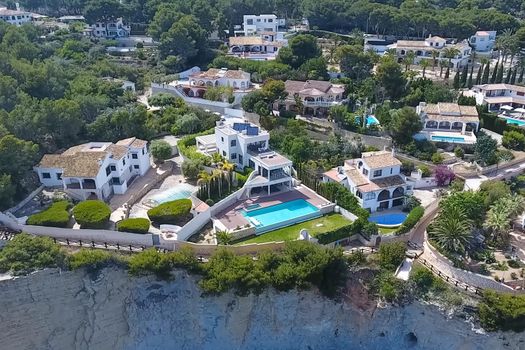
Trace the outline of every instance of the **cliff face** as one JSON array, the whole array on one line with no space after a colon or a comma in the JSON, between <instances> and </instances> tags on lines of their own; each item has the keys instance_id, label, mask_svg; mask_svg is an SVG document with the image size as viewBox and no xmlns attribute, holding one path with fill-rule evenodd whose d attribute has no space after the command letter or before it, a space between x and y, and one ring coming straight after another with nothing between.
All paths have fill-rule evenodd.
<instances>
[{"instance_id":1,"label":"cliff face","mask_svg":"<svg viewBox=\"0 0 525 350\"><path fill-rule=\"evenodd\" d=\"M280 293L268 291L258 296L239 297L229 294L218 297L202 297L193 277L179 271L172 282L160 282L152 278L129 278L125 271L105 268L95 279L84 271L66 272L47 270L22 278L0 281L0 328L2 332L0 349L95 349L99 350L140 349L214 349L382 349L525 349L525 334L501 334L481 335L471 331L470 325L460 319L448 319L435 308L416 303L403 308L391 308L360 312L348 303L336 302L326 299L313 292Z\"/></svg>"}]
</instances>

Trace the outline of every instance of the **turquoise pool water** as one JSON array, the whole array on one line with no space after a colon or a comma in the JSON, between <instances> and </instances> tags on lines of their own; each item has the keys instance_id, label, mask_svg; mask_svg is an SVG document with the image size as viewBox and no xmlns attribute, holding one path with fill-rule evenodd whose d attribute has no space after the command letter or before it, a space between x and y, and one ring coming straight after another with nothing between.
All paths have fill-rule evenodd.
<instances>
[{"instance_id":1,"label":"turquoise pool water","mask_svg":"<svg viewBox=\"0 0 525 350\"><path fill-rule=\"evenodd\" d=\"M499 118L505 119L507 122L507 124L510 124L519 126L523 126L525 125L525 121L517 119L506 117L504 117L500 116Z\"/></svg>"},{"instance_id":2,"label":"turquoise pool water","mask_svg":"<svg viewBox=\"0 0 525 350\"><path fill-rule=\"evenodd\" d=\"M303 199L294 200L267 207L248 211L242 210L242 215L256 227L257 234L278 228L282 226L294 223L320 215L319 209Z\"/></svg>"},{"instance_id":3,"label":"turquoise pool water","mask_svg":"<svg viewBox=\"0 0 525 350\"><path fill-rule=\"evenodd\" d=\"M379 125L379 122L376 117L372 115L368 115L366 118L366 125L367 127L371 125ZM359 116L356 116L356 120L360 123L360 119L361 120Z\"/></svg>"},{"instance_id":4,"label":"turquoise pool water","mask_svg":"<svg viewBox=\"0 0 525 350\"><path fill-rule=\"evenodd\" d=\"M379 225L390 226L401 225L405 220L407 216L407 214L403 213L386 213L384 214L377 214L370 217L369 216L369 221L374 222Z\"/></svg>"},{"instance_id":5,"label":"turquoise pool water","mask_svg":"<svg viewBox=\"0 0 525 350\"><path fill-rule=\"evenodd\" d=\"M447 142L464 143L465 141L463 137L444 136L440 136L434 135L431 137L432 141L443 142Z\"/></svg>"},{"instance_id":6,"label":"turquoise pool water","mask_svg":"<svg viewBox=\"0 0 525 350\"><path fill-rule=\"evenodd\" d=\"M144 203L151 206L155 206L166 202L185 198L189 198L191 194L195 189L195 187L191 185L187 184L179 184L174 187L167 189L152 196Z\"/></svg>"}]
</instances>

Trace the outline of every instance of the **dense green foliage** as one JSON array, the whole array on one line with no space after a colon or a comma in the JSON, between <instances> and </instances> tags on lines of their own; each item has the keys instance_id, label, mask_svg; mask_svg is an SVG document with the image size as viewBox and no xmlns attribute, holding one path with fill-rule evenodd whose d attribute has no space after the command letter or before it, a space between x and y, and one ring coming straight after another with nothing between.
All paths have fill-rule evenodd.
<instances>
[{"instance_id":1,"label":"dense green foliage","mask_svg":"<svg viewBox=\"0 0 525 350\"><path fill-rule=\"evenodd\" d=\"M160 160L160 161L168 159L172 156L172 149L169 143L163 140L155 140L151 142L150 151L152 155L156 160Z\"/></svg>"},{"instance_id":2,"label":"dense green foliage","mask_svg":"<svg viewBox=\"0 0 525 350\"><path fill-rule=\"evenodd\" d=\"M86 268L91 271L96 271L109 265L114 264L123 263L123 260L118 258L118 256L113 253L107 251L95 249L81 249L81 250L69 256L69 265L71 269Z\"/></svg>"},{"instance_id":3,"label":"dense green foliage","mask_svg":"<svg viewBox=\"0 0 525 350\"><path fill-rule=\"evenodd\" d=\"M333 182L319 184L317 191L320 195L335 203L359 217L368 218L369 214L367 210L363 209L359 204L357 198L347 189L343 185Z\"/></svg>"},{"instance_id":4,"label":"dense green foliage","mask_svg":"<svg viewBox=\"0 0 525 350\"><path fill-rule=\"evenodd\" d=\"M393 243L385 243L380 245L379 252L379 263L380 267L387 270L394 271L401 263L404 260L405 256L406 247L404 242L395 242Z\"/></svg>"},{"instance_id":5,"label":"dense green foliage","mask_svg":"<svg viewBox=\"0 0 525 350\"><path fill-rule=\"evenodd\" d=\"M83 228L98 229L105 228L108 224L111 213L109 206L102 201L98 200L86 200L76 205L73 209L73 213L74 217L78 224Z\"/></svg>"},{"instance_id":6,"label":"dense green foliage","mask_svg":"<svg viewBox=\"0 0 525 350\"><path fill-rule=\"evenodd\" d=\"M27 224L31 225L35 225L55 227L66 227L70 220L71 215L69 212L71 205L68 201L61 201L53 203L48 209L43 211L36 214L31 215L27 220Z\"/></svg>"},{"instance_id":7,"label":"dense green foliage","mask_svg":"<svg viewBox=\"0 0 525 350\"><path fill-rule=\"evenodd\" d=\"M53 243L52 239L45 237L33 237L27 234L18 234L11 240L7 242L5 246L0 251L0 271L5 272L10 272L16 275L27 274L38 269L53 267L60 267L65 266L65 254L59 246Z\"/></svg>"},{"instance_id":8,"label":"dense green foliage","mask_svg":"<svg viewBox=\"0 0 525 350\"><path fill-rule=\"evenodd\" d=\"M483 294L482 302L479 305L479 318L481 323L484 328L491 331L495 331L499 330L503 331L507 331L511 330L517 332L522 332L525 328L525 296L521 295L501 294L487 289Z\"/></svg>"},{"instance_id":9,"label":"dense green foliage","mask_svg":"<svg viewBox=\"0 0 525 350\"><path fill-rule=\"evenodd\" d=\"M117 222L117 230L119 231L135 233L144 234L148 233L150 226L150 221L145 218L130 218Z\"/></svg>"},{"instance_id":10,"label":"dense green foliage","mask_svg":"<svg viewBox=\"0 0 525 350\"><path fill-rule=\"evenodd\" d=\"M149 210L148 210L147 214L151 221L157 224L181 224L188 220L191 216L190 212L192 205L191 199L179 199L177 200L171 201L163 203Z\"/></svg>"},{"instance_id":11,"label":"dense green foliage","mask_svg":"<svg viewBox=\"0 0 525 350\"><path fill-rule=\"evenodd\" d=\"M425 212L425 210L422 206L418 205L411 210L407 216L405 220L397 230L396 229L396 234L403 234L409 232L419 221L423 216Z\"/></svg>"}]
</instances>

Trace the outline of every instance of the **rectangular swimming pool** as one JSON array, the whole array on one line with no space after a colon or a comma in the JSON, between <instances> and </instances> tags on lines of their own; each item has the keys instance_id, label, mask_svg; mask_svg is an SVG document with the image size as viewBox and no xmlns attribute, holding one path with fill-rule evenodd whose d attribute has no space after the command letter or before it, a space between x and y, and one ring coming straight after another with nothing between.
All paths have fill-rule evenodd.
<instances>
[{"instance_id":1,"label":"rectangular swimming pool","mask_svg":"<svg viewBox=\"0 0 525 350\"><path fill-rule=\"evenodd\" d=\"M519 126L523 126L525 125L525 121L508 117L499 116L499 118L506 120L507 124L510 124Z\"/></svg>"},{"instance_id":2,"label":"rectangular swimming pool","mask_svg":"<svg viewBox=\"0 0 525 350\"><path fill-rule=\"evenodd\" d=\"M431 138L432 141L441 142L446 142L461 143L465 143L465 139L462 137L444 136L433 135Z\"/></svg>"},{"instance_id":3,"label":"rectangular swimming pool","mask_svg":"<svg viewBox=\"0 0 525 350\"><path fill-rule=\"evenodd\" d=\"M318 208L303 199L298 199L282 203L276 205L248 211L242 210L242 215L256 227L256 231L258 234L303 221L320 216L321 214Z\"/></svg>"}]
</instances>

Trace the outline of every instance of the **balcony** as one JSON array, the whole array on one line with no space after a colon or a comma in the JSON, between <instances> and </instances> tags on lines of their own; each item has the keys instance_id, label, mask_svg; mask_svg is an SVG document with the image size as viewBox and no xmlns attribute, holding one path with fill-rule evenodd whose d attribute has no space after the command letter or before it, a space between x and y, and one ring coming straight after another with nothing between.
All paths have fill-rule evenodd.
<instances>
[{"instance_id":1,"label":"balcony","mask_svg":"<svg viewBox=\"0 0 525 350\"><path fill-rule=\"evenodd\" d=\"M306 100L302 102L305 107L330 107L341 104L342 101L341 100L337 101L336 100L330 101L310 101Z\"/></svg>"},{"instance_id":2,"label":"balcony","mask_svg":"<svg viewBox=\"0 0 525 350\"><path fill-rule=\"evenodd\" d=\"M290 177L291 175L282 170L278 170L280 171L273 171L271 172L269 180L272 181L281 179Z\"/></svg>"},{"instance_id":3,"label":"balcony","mask_svg":"<svg viewBox=\"0 0 525 350\"><path fill-rule=\"evenodd\" d=\"M70 183L72 184L67 184L66 187L68 189L81 189L80 184L81 183Z\"/></svg>"}]
</instances>

